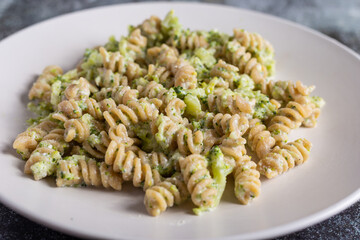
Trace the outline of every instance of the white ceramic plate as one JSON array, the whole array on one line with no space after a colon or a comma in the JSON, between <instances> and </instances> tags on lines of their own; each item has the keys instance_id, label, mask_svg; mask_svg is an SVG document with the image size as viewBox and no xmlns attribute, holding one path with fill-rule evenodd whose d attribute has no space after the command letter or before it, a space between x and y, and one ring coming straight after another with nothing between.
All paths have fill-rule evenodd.
<instances>
[{"instance_id":1,"label":"white ceramic plate","mask_svg":"<svg viewBox=\"0 0 360 240\"><path fill-rule=\"evenodd\" d=\"M358 94L360 87L360 59L355 53L330 38L301 26L270 16L245 10L215 5L179 3L129 4L99 8L66 15L35 25L9 37L0 43L0 73L2 85L0 99L2 106L0 110L1 145L0 192L1 202L28 218L60 231L79 236L99 238L148 239L241 239L272 237L298 230L325 219L348 207L360 198L360 163L359 159L360 147L360 112ZM281 79L301 80L306 84L315 84L317 88L315 93L325 98L327 102L316 129L302 129L294 132L293 137L304 136L314 143L309 162L271 181L263 181L261 196L248 206L242 206L237 203L229 187L225 193L224 198L217 210L199 217L191 213L191 204L170 209L158 218L148 216L142 203L143 193L128 186L121 193L89 188L82 189L56 188L52 181L36 181L22 173L24 163L10 147L17 134L25 129L27 93L36 76L46 65L57 64L66 69L74 67L86 48L105 43L110 35L119 36L126 33L128 24L138 24L151 15L164 16L170 9L174 9L184 26L194 29L217 29L230 33L235 26L260 33L272 42L276 50L277 68L277 77Z\"/></svg>"}]
</instances>

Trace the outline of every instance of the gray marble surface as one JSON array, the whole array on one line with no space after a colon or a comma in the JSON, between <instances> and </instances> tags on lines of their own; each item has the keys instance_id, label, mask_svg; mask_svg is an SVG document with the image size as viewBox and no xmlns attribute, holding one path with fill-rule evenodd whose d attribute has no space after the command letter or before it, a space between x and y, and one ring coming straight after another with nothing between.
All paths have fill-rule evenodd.
<instances>
[{"instance_id":1,"label":"gray marble surface","mask_svg":"<svg viewBox=\"0 0 360 240\"><path fill-rule=\"evenodd\" d=\"M360 0L259 0L255 1L245 0L224 0L220 1L210 0L204 2L209 2L235 6L258 11L274 15L300 23L319 31L341 42L360 54ZM69 0L60 1L52 0L0 0L0 40L21 29L38 22L63 14L88 8L92 8L97 6L128 2L139 2L137 1L127 1L105 0L100 1L92 0L79 0L75 1ZM327 220L298 232L277 238L282 240L293 239L360 239L360 201L356 204ZM76 239L42 226L27 219L19 215L0 203L0 239Z\"/></svg>"}]
</instances>

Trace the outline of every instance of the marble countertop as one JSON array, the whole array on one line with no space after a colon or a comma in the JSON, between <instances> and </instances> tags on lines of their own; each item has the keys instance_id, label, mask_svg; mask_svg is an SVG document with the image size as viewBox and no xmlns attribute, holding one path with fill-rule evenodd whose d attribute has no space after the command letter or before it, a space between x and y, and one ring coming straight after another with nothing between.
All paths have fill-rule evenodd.
<instances>
[{"instance_id":1,"label":"marble countertop","mask_svg":"<svg viewBox=\"0 0 360 240\"><path fill-rule=\"evenodd\" d=\"M307 26L323 33L339 41L360 54L360 0L297 0L259 0L255 1L245 0L209 0L204 2L218 3L243 8L255 10L284 18ZM101 0L103 1L89 0L66 1L44 0L31 1L21 0L0 0L0 40L21 29L38 22L63 14L97 6L128 2L133 2L131 1ZM349 208L325 221L297 232L277 238L278 240L293 239L360 239L360 200ZM0 203L0 239L77 239L70 236L57 232L33 222L19 215Z\"/></svg>"}]
</instances>

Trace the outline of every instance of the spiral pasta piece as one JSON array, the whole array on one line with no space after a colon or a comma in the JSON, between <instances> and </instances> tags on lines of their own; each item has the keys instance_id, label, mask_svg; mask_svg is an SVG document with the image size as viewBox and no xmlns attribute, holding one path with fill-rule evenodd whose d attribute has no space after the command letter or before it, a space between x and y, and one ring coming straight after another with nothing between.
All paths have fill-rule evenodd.
<instances>
[{"instance_id":1,"label":"spiral pasta piece","mask_svg":"<svg viewBox=\"0 0 360 240\"><path fill-rule=\"evenodd\" d=\"M170 102L166 105L165 112L168 117L172 120L179 123L182 123L183 121L182 115L185 109L186 105L182 100L178 98L173 98L175 99L170 100Z\"/></svg>"},{"instance_id":2,"label":"spiral pasta piece","mask_svg":"<svg viewBox=\"0 0 360 240\"><path fill-rule=\"evenodd\" d=\"M154 81L150 81L143 86L138 86L139 92L140 97L146 97L150 99L152 99L156 98L162 101L162 105L159 107L161 112L164 112L164 110L169 104L172 100L177 99L177 96L174 90L172 89L169 90L160 84Z\"/></svg>"},{"instance_id":3,"label":"spiral pasta piece","mask_svg":"<svg viewBox=\"0 0 360 240\"><path fill-rule=\"evenodd\" d=\"M174 84L175 87L179 86L185 89L193 89L197 87L197 74L193 66L190 65L186 60L180 59L174 64L173 69L175 69Z\"/></svg>"},{"instance_id":4,"label":"spiral pasta piece","mask_svg":"<svg viewBox=\"0 0 360 240\"><path fill-rule=\"evenodd\" d=\"M133 145L136 140L133 140L135 139L129 137L128 134L126 127L122 124L118 124L117 126L112 126L108 131L110 139L118 143L122 143L126 145L126 146L130 146Z\"/></svg>"},{"instance_id":5,"label":"spiral pasta piece","mask_svg":"<svg viewBox=\"0 0 360 240\"><path fill-rule=\"evenodd\" d=\"M229 82L220 77L214 77L210 79L208 80L210 81L206 81L207 83L207 85L204 92L215 95L223 94L228 88L229 90Z\"/></svg>"},{"instance_id":6,"label":"spiral pasta piece","mask_svg":"<svg viewBox=\"0 0 360 240\"><path fill-rule=\"evenodd\" d=\"M205 154L209 152L211 148L215 145L217 145L221 143L221 140L220 135L218 135L214 129L205 129L203 135L203 153Z\"/></svg>"},{"instance_id":7,"label":"spiral pasta piece","mask_svg":"<svg viewBox=\"0 0 360 240\"><path fill-rule=\"evenodd\" d=\"M67 100L71 99L78 100L84 99L89 97L91 92L93 92L97 91L97 88L89 83L86 79L81 77L78 81L67 86L64 91L64 95Z\"/></svg>"},{"instance_id":8,"label":"spiral pasta piece","mask_svg":"<svg viewBox=\"0 0 360 240\"><path fill-rule=\"evenodd\" d=\"M104 112L104 117L106 121L110 127L116 126L119 123L121 123L128 127L132 122L133 124L138 123L139 120L135 112L129 107L125 105L121 104L116 107Z\"/></svg>"},{"instance_id":9,"label":"spiral pasta piece","mask_svg":"<svg viewBox=\"0 0 360 240\"><path fill-rule=\"evenodd\" d=\"M156 169L152 169L149 163L144 161L140 158L138 154L131 150L127 150L125 145L121 143L116 143L115 141L111 141L107 149L105 156L105 161L108 165L112 165L115 172L121 172L122 176L125 181L132 181L135 187L140 187L142 186L145 191L148 188L161 181L161 177L159 173Z\"/></svg>"},{"instance_id":10,"label":"spiral pasta piece","mask_svg":"<svg viewBox=\"0 0 360 240\"><path fill-rule=\"evenodd\" d=\"M172 207L174 204L179 205L188 198L189 194L185 184L180 174L170 177L161 182L147 189L145 193L144 203L147 210L149 214L153 216L157 216L163 212L169 207Z\"/></svg>"},{"instance_id":11,"label":"spiral pasta piece","mask_svg":"<svg viewBox=\"0 0 360 240\"><path fill-rule=\"evenodd\" d=\"M217 194L217 189L208 169L207 168L208 163L204 156L197 154L191 154L185 158L181 158L179 161L181 172L185 182L188 190L191 195L192 202L199 207L211 207L214 205Z\"/></svg>"},{"instance_id":12,"label":"spiral pasta piece","mask_svg":"<svg viewBox=\"0 0 360 240\"><path fill-rule=\"evenodd\" d=\"M25 163L24 172L27 174L32 174L35 180L39 180L45 177L53 174L56 170L57 161L61 160L61 157L64 153L66 149L69 145L64 141L64 129L54 129L49 132L42 140L31 154L29 158Z\"/></svg>"},{"instance_id":13,"label":"spiral pasta piece","mask_svg":"<svg viewBox=\"0 0 360 240\"><path fill-rule=\"evenodd\" d=\"M155 65L151 64L148 67L147 79L151 80L152 81L158 82L168 87L170 87L174 85L174 83L171 78L172 77L172 73L166 68L161 66L157 67Z\"/></svg>"},{"instance_id":14,"label":"spiral pasta piece","mask_svg":"<svg viewBox=\"0 0 360 240\"><path fill-rule=\"evenodd\" d=\"M261 174L269 178L273 178L287 171L295 166L302 164L307 161L311 147L311 143L303 137L292 142L288 143L281 147L277 146L269 153L265 157L259 161L257 168Z\"/></svg>"},{"instance_id":15,"label":"spiral pasta piece","mask_svg":"<svg viewBox=\"0 0 360 240\"><path fill-rule=\"evenodd\" d=\"M56 119L65 121L66 120L69 118L80 118L83 114L82 110L79 105L77 100L72 99L68 100L65 100L59 103L57 107L59 112L54 114Z\"/></svg>"},{"instance_id":16,"label":"spiral pasta piece","mask_svg":"<svg viewBox=\"0 0 360 240\"><path fill-rule=\"evenodd\" d=\"M118 191L122 190L122 183L123 181L120 174L114 172L111 166L106 165L106 163L102 162L98 162L94 159L88 158L82 155L74 155L63 160L60 160L58 165L57 172L56 184L58 187L71 186L76 186L81 184L85 184L87 186L93 186L98 187L102 186L106 188L111 188Z\"/></svg>"},{"instance_id":17,"label":"spiral pasta piece","mask_svg":"<svg viewBox=\"0 0 360 240\"><path fill-rule=\"evenodd\" d=\"M256 167L256 163L252 161L248 155L244 155L239 159L237 161L234 170L234 183L235 181L234 192L236 197L240 203L245 205L249 203L253 199L259 196L261 191L260 189L261 187L260 174Z\"/></svg>"},{"instance_id":18,"label":"spiral pasta piece","mask_svg":"<svg viewBox=\"0 0 360 240\"><path fill-rule=\"evenodd\" d=\"M125 75L127 78L127 80L131 82L133 79L144 76L146 73L146 69L141 68L138 64L131 60L126 58L118 52L108 52L105 48L101 47L99 49L99 53L101 54L103 61L103 65L105 69L109 69L113 73L117 73L121 75ZM134 45L130 44L127 45L132 47L131 51L136 49L137 53L141 53L141 49L140 51L139 48ZM125 82L125 78L119 78L120 82Z\"/></svg>"},{"instance_id":19,"label":"spiral pasta piece","mask_svg":"<svg viewBox=\"0 0 360 240\"><path fill-rule=\"evenodd\" d=\"M246 51L250 52L251 54L257 58L259 62L265 66L266 66L269 77L273 75L275 71L274 66L274 51L273 47L270 43L269 41L268 41L259 34L246 31L242 29L234 29L234 39L236 39L242 46L246 48Z\"/></svg>"},{"instance_id":20,"label":"spiral pasta piece","mask_svg":"<svg viewBox=\"0 0 360 240\"><path fill-rule=\"evenodd\" d=\"M214 112L218 112L224 114L228 113L231 114L238 114L242 115L251 114L253 110L251 106L248 101L247 101L239 95L237 94L232 94L220 93L215 95L213 94L209 94L207 98L207 104L210 111Z\"/></svg>"},{"instance_id":21,"label":"spiral pasta piece","mask_svg":"<svg viewBox=\"0 0 360 240\"><path fill-rule=\"evenodd\" d=\"M151 131L153 135L154 135L156 140L162 149L162 150L166 151L173 150L176 148L176 142L177 136L176 138L177 133L181 126L177 123L173 121L168 117L163 115L164 114L160 114L157 118L157 119L151 122Z\"/></svg>"},{"instance_id":22,"label":"spiral pasta piece","mask_svg":"<svg viewBox=\"0 0 360 240\"><path fill-rule=\"evenodd\" d=\"M116 107L104 112L104 117L106 121L110 127L117 125L117 123L121 123L128 127L131 123L135 124L141 121L149 121L155 119L158 115L158 106L162 104L160 100L156 101L148 100L144 98L137 101L132 100L127 103L127 105L121 104Z\"/></svg>"},{"instance_id":23,"label":"spiral pasta piece","mask_svg":"<svg viewBox=\"0 0 360 240\"><path fill-rule=\"evenodd\" d=\"M285 108L280 108L275 116L269 121L268 129L273 137L276 141L276 145L282 145L287 141L289 132L293 129L300 127L303 120L311 115L313 105L307 98L304 97L297 100L299 101L292 101L287 104Z\"/></svg>"},{"instance_id":24,"label":"spiral pasta piece","mask_svg":"<svg viewBox=\"0 0 360 240\"><path fill-rule=\"evenodd\" d=\"M122 74L124 73L125 63L125 58L118 52L111 52L107 51L104 47L100 47L99 50L100 55L102 56L103 65L105 69L108 69L112 71L113 72L118 72Z\"/></svg>"},{"instance_id":25,"label":"spiral pasta piece","mask_svg":"<svg viewBox=\"0 0 360 240\"><path fill-rule=\"evenodd\" d=\"M50 65L45 68L42 72L42 73L37 79L31 88L29 92L28 96L30 100L38 99L42 101L49 102L50 102L51 94L51 80L57 76L62 74L63 72L62 68L58 66L54 65Z\"/></svg>"},{"instance_id":26,"label":"spiral pasta piece","mask_svg":"<svg viewBox=\"0 0 360 240\"><path fill-rule=\"evenodd\" d=\"M100 109L102 112L110 110L112 108L113 108L117 106L116 102L111 98L106 98L108 99L104 99L98 102L100 107Z\"/></svg>"},{"instance_id":27,"label":"spiral pasta piece","mask_svg":"<svg viewBox=\"0 0 360 240\"><path fill-rule=\"evenodd\" d=\"M158 171L162 176L167 175L172 172L175 168L176 163L174 160L174 159L169 158L162 152L156 152L154 151L146 155L146 157L147 161L150 163L151 168L155 169L159 170ZM144 154L140 154L140 151L138 151L138 156L139 154L140 158L145 158ZM175 155L177 154L173 154L173 158Z\"/></svg>"},{"instance_id":28,"label":"spiral pasta piece","mask_svg":"<svg viewBox=\"0 0 360 240\"><path fill-rule=\"evenodd\" d=\"M224 136L219 147L222 152L224 156L224 159L227 164L233 168L235 167L235 164L246 152L245 146L246 140L240 136L233 136L229 135L231 136Z\"/></svg>"},{"instance_id":29,"label":"spiral pasta piece","mask_svg":"<svg viewBox=\"0 0 360 240\"><path fill-rule=\"evenodd\" d=\"M161 99L165 104L165 99L166 93L169 91L165 87L155 81L149 81L146 85L142 86L138 86L140 97L148 97L149 99L156 98Z\"/></svg>"},{"instance_id":30,"label":"spiral pasta piece","mask_svg":"<svg viewBox=\"0 0 360 240\"><path fill-rule=\"evenodd\" d=\"M320 113L321 111L319 107L314 107L309 117L305 118L302 123L302 126L309 128L312 128L316 126L318 117L320 116Z\"/></svg>"},{"instance_id":31,"label":"spiral pasta piece","mask_svg":"<svg viewBox=\"0 0 360 240\"><path fill-rule=\"evenodd\" d=\"M174 48L170 47L166 44L162 44L161 47L153 47L148 49L147 52L147 56L149 59L149 61L153 63L157 61L159 64L165 67L175 75L176 71L175 67L179 57L178 51Z\"/></svg>"},{"instance_id":32,"label":"spiral pasta piece","mask_svg":"<svg viewBox=\"0 0 360 240\"><path fill-rule=\"evenodd\" d=\"M144 121L142 122L149 121L155 119L158 115L158 109L161 104L162 104L161 100L155 99L151 99L149 100L145 98L142 98L137 101L129 101L126 105L133 109L137 115L140 121Z\"/></svg>"},{"instance_id":33,"label":"spiral pasta piece","mask_svg":"<svg viewBox=\"0 0 360 240\"><path fill-rule=\"evenodd\" d=\"M70 142L70 141L74 140L80 143L84 141L90 136L91 132L96 132L96 131L100 132L103 128L101 123L95 120L92 116L88 114L84 114L81 118L77 119L70 119L65 121L64 126L65 129L64 138L66 142Z\"/></svg>"},{"instance_id":34,"label":"spiral pasta piece","mask_svg":"<svg viewBox=\"0 0 360 240\"><path fill-rule=\"evenodd\" d=\"M141 67L139 64L132 61L128 61L127 65L126 66L126 75L128 79L130 85L130 82L131 84L133 80L144 76L147 74L147 70L146 69Z\"/></svg>"},{"instance_id":35,"label":"spiral pasta piece","mask_svg":"<svg viewBox=\"0 0 360 240\"><path fill-rule=\"evenodd\" d=\"M184 33L179 36L180 37L176 36L176 41L173 36L168 40L168 44L172 46L176 47L183 52L185 50L192 50L200 48L206 48L210 45L207 41L205 36L200 32L184 32Z\"/></svg>"},{"instance_id":36,"label":"spiral pasta piece","mask_svg":"<svg viewBox=\"0 0 360 240\"><path fill-rule=\"evenodd\" d=\"M116 103L111 99L105 99L99 102L92 98L87 98L77 101L73 99L62 101L58 106L58 111L53 114L52 117L62 122L64 122L69 119L79 118L86 114L90 114L94 118L97 120L103 120L103 112L108 110L114 107L116 107Z\"/></svg>"},{"instance_id":37,"label":"spiral pasta piece","mask_svg":"<svg viewBox=\"0 0 360 240\"><path fill-rule=\"evenodd\" d=\"M147 71L145 68L140 67L140 65L139 64L132 61L128 61L126 67L126 73L125 73L128 79L129 83L130 83L135 79L142 77L146 75Z\"/></svg>"},{"instance_id":38,"label":"spiral pasta piece","mask_svg":"<svg viewBox=\"0 0 360 240\"><path fill-rule=\"evenodd\" d=\"M236 40L229 42L224 46L223 53L224 56L227 61L239 68L239 72L240 74L244 73L249 75L254 81L256 86L255 87L260 90L264 93L266 93L267 80L266 79L267 75L267 71L266 67L262 64L258 62L256 58L252 57L251 53L247 52L245 47L242 47Z\"/></svg>"},{"instance_id":39,"label":"spiral pasta piece","mask_svg":"<svg viewBox=\"0 0 360 240\"><path fill-rule=\"evenodd\" d=\"M204 138L203 133L199 130L193 133L190 129L183 127L184 128L180 128L176 135L177 135L177 145L179 152L183 155L195 154L199 154L203 151L203 147L204 143L203 144Z\"/></svg>"},{"instance_id":40,"label":"spiral pasta piece","mask_svg":"<svg viewBox=\"0 0 360 240\"><path fill-rule=\"evenodd\" d=\"M149 39L149 38L151 35L160 33L161 25L161 19L156 16L152 16L148 19L144 20L142 24L138 26L140 27L141 33Z\"/></svg>"},{"instance_id":41,"label":"spiral pasta piece","mask_svg":"<svg viewBox=\"0 0 360 240\"><path fill-rule=\"evenodd\" d=\"M141 54L143 53L144 49L147 45L147 38L141 35L141 30L138 28L137 28L131 32L128 38L128 46L127 46L130 50L134 51L137 55L136 57L142 56Z\"/></svg>"},{"instance_id":42,"label":"spiral pasta piece","mask_svg":"<svg viewBox=\"0 0 360 240\"><path fill-rule=\"evenodd\" d=\"M218 113L213 118L213 126L216 131L220 136L227 135L231 135L231 137L234 137L241 136L246 132L249 127L249 122L247 118L243 117L238 114L234 114L234 115Z\"/></svg>"},{"instance_id":43,"label":"spiral pasta piece","mask_svg":"<svg viewBox=\"0 0 360 240\"><path fill-rule=\"evenodd\" d=\"M156 44L163 39L163 36L161 32L161 19L156 16L151 16L151 17L145 20L138 26L136 27L139 28L141 30L141 34L147 38L147 46L149 47L158 45Z\"/></svg>"},{"instance_id":44,"label":"spiral pasta piece","mask_svg":"<svg viewBox=\"0 0 360 240\"><path fill-rule=\"evenodd\" d=\"M138 98L139 93L136 89L132 89L128 86L117 86L119 87L111 88L102 88L98 93L94 94L94 98L98 101L100 101L111 98L114 100L117 105L120 104L126 104L128 101L135 100Z\"/></svg>"},{"instance_id":45,"label":"spiral pasta piece","mask_svg":"<svg viewBox=\"0 0 360 240\"><path fill-rule=\"evenodd\" d=\"M95 80L96 85L100 87L101 88L106 87L104 88L109 88L116 87L122 85L124 86L128 85L128 79L126 76L122 76L118 73L114 73L111 69L102 68L98 68L97 71L98 74Z\"/></svg>"},{"instance_id":46,"label":"spiral pasta piece","mask_svg":"<svg viewBox=\"0 0 360 240\"><path fill-rule=\"evenodd\" d=\"M13 143L13 148L16 149L19 154L25 159L29 158L30 155L32 151L36 148L38 144L43 138L46 135L52 130L58 126L58 124L54 121L50 119L45 119L38 124L37 124L30 127L25 131L22 133L18 134L16 138Z\"/></svg>"},{"instance_id":47,"label":"spiral pasta piece","mask_svg":"<svg viewBox=\"0 0 360 240\"><path fill-rule=\"evenodd\" d=\"M303 119L302 126L309 128L312 128L316 126L318 117L320 116L321 108L325 105L325 101L321 97L315 96L311 96L313 97L307 97L308 99L311 103L311 113L309 117Z\"/></svg>"},{"instance_id":48,"label":"spiral pasta piece","mask_svg":"<svg viewBox=\"0 0 360 240\"><path fill-rule=\"evenodd\" d=\"M237 75L238 70L239 72L239 68L226 62L220 59L217 64L216 63L212 69L211 68L210 75L212 77L220 77L224 79L224 80L228 82L230 89L235 89L236 87L236 83L234 82L238 76Z\"/></svg>"},{"instance_id":49,"label":"spiral pasta piece","mask_svg":"<svg viewBox=\"0 0 360 240\"><path fill-rule=\"evenodd\" d=\"M80 119L70 119L65 122L64 126L66 130L65 133L65 141L68 142L74 140L78 142L83 142L90 134L90 125Z\"/></svg>"},{"instance_id":50,"label":"spiral pasta piece","mask_svg":"<svg viewBox=\"0 0 360 240\"><path fill-rule=\"evenodd\" d=\"M58 112L57 110L58 115L53 117L60 120L79 118L84 114L87 113L89 114L96 119L99 120L103 119L103 115L99 102L92 98L88 98L77 101L73 99L61 101L58 105Z\"/></svg>"},{"instance_id":51,"label":"spiral pasta piece","mask_svg":"<svg viewBox=\"0 0 360 240\"><path fill-rule=\"evenodd\" d=\"M268 95L272 98L281 101L282 103L286 105L287 103L291 101L295 101L303 97L309 96L311 92L315 89L315 86L306 86L300 81L293 82L291 81L269 81L268 86L267 84L268 91Z\"/></svg>"},{"instance_id":52,"label":"spiral pasta piece","mask_svg":"<svg viewBox=\"0 0 360 240\"><path fill-rule=\"evenodd\" d=\"M266 131L266 126L258 119L253 119L248 122L250 126L246 135L247 141L248 146L252 149L251 150L255 152L259 159L261 159L267 154L268 154L275 145L276 141L275 140L271 135L271 134L267 129Z\"/></svg>"},{"instance_id":53,"label":"spiral pasta piece","mask_svg":"<svg viewBox=\"0 0 360 240\"><path fill-rule=\"evenodd\" d=\"M82 144L83 149L89 154L95 158L99 159L103 159L106 152L107 148L109 145L111 140L108 135L106 131L100 131L102 132L91 134Z\"/></svg>"},{"instance_id":54,"label":"spiral pasta piece","mask_svg":"<svg viewBox=\"0 0 360 240\"><path fill-rule=\"evenodd\" d=\"M141 150L142 149L137 146L133 145L132 146L128 146L126 147L126 151L132 151L140 159L142 163L147 163L150 165L151 169L155 169L157 171L155 172L154 173L156 178L155 182L159 182L159 178L161 180L163 176L171 176L176 167L177 161L176 159L178 158L179 154L175 152L171 158L169 158L162 152L153 151L149 153L147 153Z\"/></svg>"},{"instance_id":55,"label":"spiral pasta piece","mask_svg":"<svg viewBox=\"0 0 360 240\"><path fill-rule=\"evenodd\" d=\"M196 79L197 74L194 68L190 64L189 62L184 59L178 57L178 52L172 48L164 44L160 47L155 47L148 49L148 56L153 59L152 62L156 59L159 64L166 67L170 71L174 74L174 86L179 86L185 89L194 89L197 85L197 77ZM172 85L167 85L167 87L172 87Z\"/></svg>"},{"instance_id":56,"label":"spiral pasta piece","mask_svg":"<svg viewBox=\"0 0 360 240\"><path fill-rule=\"evenodd\" d=\"M269 50L267 51L273 52L273 48L269 41L265 39L259 34L255 33L251 33L242 29L235 29L233 30L234 36L234 38L239 41L241 45L245 47L248 51L256 52L263 51L267 49Z\"/></svg>"}]
</instances>

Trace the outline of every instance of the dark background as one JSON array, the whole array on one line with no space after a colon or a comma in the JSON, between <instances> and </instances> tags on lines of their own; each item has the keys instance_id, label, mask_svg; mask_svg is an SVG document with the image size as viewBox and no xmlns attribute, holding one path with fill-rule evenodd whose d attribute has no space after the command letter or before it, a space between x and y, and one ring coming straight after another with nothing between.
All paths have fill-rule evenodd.
<instances>
[{"instance_id":1,"label":"dark background","mask_svg":"<svg viewBox=\"0 0 360 240\"><path fill-rule=\"evenodd\" d=\"M230 0L210 1L204 1L205 2L217 3L255 10L284 18L305 25L321 32L341 42L360 54L360 0L259 0L255 1L245 0ZM61 1L51 0L0 0L0 40L21 29L38 22L63 14L88 8L92 8L98 6L129 2L141 2L139 1L127 1L105 0L100 1L92 0L65 0ZM298 232L277 238L277 240L298 239L360 239L360 201L351 207L327 220ZM77 239L67 235L57 232L33 222L17 214L0 203L0 239Z\"/></svg>"}]
</instances>

